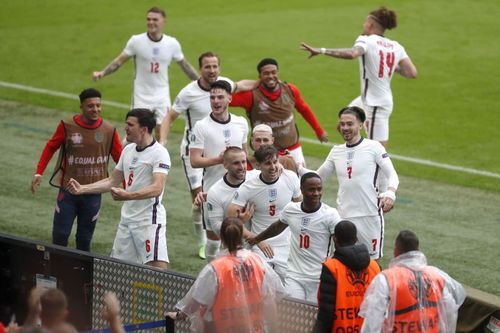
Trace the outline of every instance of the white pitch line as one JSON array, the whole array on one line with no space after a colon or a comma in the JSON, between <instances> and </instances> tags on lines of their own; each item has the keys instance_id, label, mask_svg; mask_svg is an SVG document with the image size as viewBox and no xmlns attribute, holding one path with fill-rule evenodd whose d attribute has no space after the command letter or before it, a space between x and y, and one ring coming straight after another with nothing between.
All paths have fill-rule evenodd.
<instances>
[{"instance_id":1,"label":"white pitch line","mask_svg":"<svg viewBox=\"0 0 500 333\"><path fill-rule=\"evenodd\" d=\"M492 172L459 166L452 165L423 159L394 154L391 153L391 158L416 164L424 165L437 168L461 172L488 177L500 179L500 174ZM15 89L45 95L65 98L73 100L77 100L79 99L77 95L62 92L28 86L26 85L0 81L0 87ZM103 100L103 105L107 105L123 109L129 109L130 105L113 101ZM335 144L331 143L322 144L315 139L305 137L301 137L301 140L308 143L332 147Z\"/></svg>"}]
</instances>

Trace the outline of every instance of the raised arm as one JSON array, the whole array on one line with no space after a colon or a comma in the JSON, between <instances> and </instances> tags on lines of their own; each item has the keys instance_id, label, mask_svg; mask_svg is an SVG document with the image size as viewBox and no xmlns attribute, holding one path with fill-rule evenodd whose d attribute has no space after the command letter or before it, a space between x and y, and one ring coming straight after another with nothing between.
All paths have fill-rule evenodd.
<instances>
[{"instance_id":1,"label":"raised arm","mask_svg":"<svg viewBox=\"0 0 500 333\"><path fill-rule=\"evenodd\" d=\"M322 54L336 58L347 59L352 60L350 59L355 59L359 57L365 53L364 49L362 47L344 48L337 48L333 49L325 48L319 48L313 47L303 42L302 41L300 49L306 51L310 53L309 58Z\"/></svg>"},{"instance_id":2,"label":"raised arm","mask_svg":"<svg viewBox=\"0 0 500 333\"><path fill-rule=\"evenodd\" d=\"M109 64L101 71L97 71L93 72L93 81L97 81L106 76L114 72L120 68L130 57L127 53L123 52L118 56Z\"/></svg>"},{"instance_id":3,"label":"raised arm","mask_svg":"<svg viewBox=\"0 0 500 333\"><path fill-rule=\"evenodd\" d=\"M177 62L180 67L185 74L192 80L197 80L199 77L199 75L195 68L184 58L183 59Z\"/></svg>"}]
</instances>

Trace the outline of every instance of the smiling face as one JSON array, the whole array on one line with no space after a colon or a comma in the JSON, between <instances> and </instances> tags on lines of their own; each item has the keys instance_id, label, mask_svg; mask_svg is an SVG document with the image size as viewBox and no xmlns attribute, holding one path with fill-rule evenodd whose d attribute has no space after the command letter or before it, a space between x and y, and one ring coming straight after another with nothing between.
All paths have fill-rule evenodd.
<instances>
[{"instance_id":1,"label":"smiling face","mask_svg":"<svg viewBox=\"0 0 500 333\"><path fill-rule=\"evenodd\" d=\"M162 33L165 23L165 19L162 15L162 14L154 12L148 12L146 17L147 23L147 29L148 33L154 35Z\"/></svg>"},{"instance_id":2,"label":"smiling face","mask_svg":"<svg viewBox=\"0 0 500 333\"><path fill-rule=\"evenodd\" d=\"M241 182L245 180L246 172L246 165L247 161L245 151L239 151L237 152L230 152L226 158L225 158L223 163L224 167L228 172L228 173L232 178Z\"/></svg>"},{"instance_id":3,"label":"smiling face","mask_svg":"<svg viewBox=\"0 0 500 333\"><path fill-rule=\"evenodd\" d=\"M219 60L217 57L203 57L200 69L201 80L203 80L205 84L209 85L216 81L220 73Z\"/></svg>"},{"instance_id":4,"label":"smiling face","mask_svg":"<svg viewBox=\"0 0 500 333\"><path fill-rule=\"evenodd\" d=\"M355 144L361 138L360 131L362 127L362 122L353 114L349 113L345 113L341 115L339 120L338 127L339 131L343 137L346 143L350 145Z\"/></svg>"},{"instance_id":5,"label":"smiling face","mask_svg":"<svg viewBox=\"0 0 500 333\"><path fill-rule=\"evenodd\" d=\"M98 120L100 116L101 110L101 98L97 97L90 97L92 98L87 98L81 103L80 108L82 112L82 115L84 118L88 123L92 123Z\"/></svg>"},{"instance_id":6,"label":"smiling face","mask_svg":"<svg viewBox=\"0 0 500 333\"><path fill-rule=\"evenodd\" d=\"M228 107L231 101L231 95L225 90L221 88L213 88L210 92L210 102L213 116L220 120L226 120L228 113Z\"/></svg>"},{"instance_id":7,"label":"smiling face","mask_svg":"<svg viewBox=\"0 0 500 333\"><path fill-rule=\"evenodd\" d=\"M302 185L301 189L303 196L303 201L304 205L309 209L313 209L319 206L321 202L322 192L322 183L321 178L317 177L312 177L307 179L306 179Z\"/></svg>"},{"instance_id":8,"label":"smiling face","mask_svg":"<svg viewBox=\"0 0 500 333\"><path fill-rule=\"evenodd\" d=\"M259 79L261 83L266 89L270 90L274 90L278 87L279 77L278 78L279 73L278 68L275 64L269 64L262 67L261 68L259 74Z\"/></svg>"},{"instance_id":9,"label":"smiling face","mask_svg":"<svg viewBox=\"0 0 500 333\"><path fill-rule=\"evenodd\" d=\"M276 181L279 177L279 173L278 172L279 169L278 164L279 164L277 155L272 155L272 156L261 163L257 162L258 169L260 169L262 178L267 182L272 182Z\"/></svg>"}]
</instances>

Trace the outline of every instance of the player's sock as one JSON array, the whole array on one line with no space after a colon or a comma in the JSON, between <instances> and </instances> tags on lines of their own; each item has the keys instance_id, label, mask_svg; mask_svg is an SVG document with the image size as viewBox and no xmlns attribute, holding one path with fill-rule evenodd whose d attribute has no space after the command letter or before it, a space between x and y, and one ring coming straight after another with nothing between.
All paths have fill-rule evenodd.
<instances>
[{"instance_id":1,"label":"player's sock","mask_svg":"<svg viewBox=\"0 0 500 333\"><path fill-rule=\"evenodd\" d=\"M198 246L199 247L204 246L206 243L206 235L202 222L202 216L200 207L193 204L192 207L192 218L194 229L195 235L197 236Z\"/></svg>"},{"instance_id":2,"label":"player's sock","mask_svg":"<svg viewBox=\"0 0 500 333\"><path fill-rule=\"evenodd\" d=\"M207 239L207 241L205 249L205 253L207 262L211 262L215 257L220 247L221 241L219 240L215 240Z\"/></svg>"}]
</instances>

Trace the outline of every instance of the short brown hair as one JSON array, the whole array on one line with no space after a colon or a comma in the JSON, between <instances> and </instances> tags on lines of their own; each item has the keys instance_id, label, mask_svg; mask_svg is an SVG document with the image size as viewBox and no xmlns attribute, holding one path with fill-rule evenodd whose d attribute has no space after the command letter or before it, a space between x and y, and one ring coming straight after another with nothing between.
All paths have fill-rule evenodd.
<instances>
[{"instance_id":1,"label":"short brown hair","mask_svg":"<svg viewBox=\"0 0 500 333\"><path fill-rule=\"evenodd\" d=\"M224 244L227 248L229 252L234 254L238 249L242 248L243 242L243 224L239 218L231 217L226 217L223 221L221 227L220 235L222 240Z\"/></svg>"},{"instance_id":2,"label":"short brown hair","mask_svg":"<svg viewBox=\"0 0 500 333\"><path fill-rule=\"evenodd\" d=\"M391 10L386 7L382 6L382 7L369 13L370 17L371 17L385 29L390 29L388 30L395 28L397 25L397 20L396 13L392 10Z\"/></svg>"},{"instance_id":3,"label":"short brown hair","mask_svg":"<svg viewBox=\"0 0 500 333\"><path fill-rule=\"evenodd\" d=\"M162 9L158 7L155 6L151 8L146 12L148 13L152 13L150 12L157 13L161 14L163 18L166 18L166 12Z\"/></svg>"},{"instance_id":4,"label":"short brown hair","mask_svg":"<svg viewBox=\"0 0 500 333\"><path fill-rule=\"evenodd\" d=\"M209 58L213 57L217 58L218 63L220 66L220 61L219 57L216 53L209 51L208 51L201 54L198 59L199 68L203 67L202 66L202 62L204 58Z\"/></svg>"},{"instance_id":5,"label":"short brown hair","mask_svg":"<svg viewBox=\"0 0 500 333\"><path fill-rule=\"evenodd\" d=\"M65 293L58 289L49 289L41 295L40 299L42 310L42 317L47 318L52 318L61 314L67 309L67 299Z\"/></svg>"}]
</instances>

